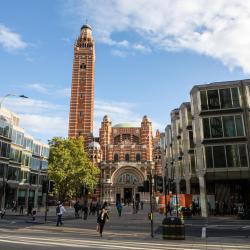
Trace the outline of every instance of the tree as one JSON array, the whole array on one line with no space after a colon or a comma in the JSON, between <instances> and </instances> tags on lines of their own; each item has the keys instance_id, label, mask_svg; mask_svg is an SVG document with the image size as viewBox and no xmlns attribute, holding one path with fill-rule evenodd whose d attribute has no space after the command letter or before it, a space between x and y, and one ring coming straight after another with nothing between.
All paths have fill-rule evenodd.
<instances>
[{"instance_id":1,"label":"tree","mask_svg":"<svg viewBox=\"0 0 250 250\"><path fill-rule=\"evenodd\" d=\"M77 195L83 187L87 188L91 191L97 183L97 177L99 173L99 168L92 163L88 158L87 154L84 150L84 141L82 137L76 138L66 138L54 137L49 143L50 147L49 162L48 172L49 178L55 181L54 193L57 194L60 200L64 200L67 198L71 198Z\"/></svg>"}]
</instances>

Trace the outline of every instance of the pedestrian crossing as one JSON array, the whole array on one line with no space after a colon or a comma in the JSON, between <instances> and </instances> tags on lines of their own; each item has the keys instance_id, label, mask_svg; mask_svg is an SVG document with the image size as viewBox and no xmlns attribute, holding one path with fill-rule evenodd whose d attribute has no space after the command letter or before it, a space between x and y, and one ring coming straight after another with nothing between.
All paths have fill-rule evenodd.
<instances>
[{"instance_id":1,"label":"pedestrian crossing","mask_svg":"<svg viewBox=\"0 0 250 250\"><path fill-rule=\"evenodd\" d=\"M175 242L171 241L164 241L162 242L158 240L146 242L136 241L121 240L101 238L96 237L92 239L87 238L83 239L68 237L57 237L53 236L35 235L37 236L22 235L0 234L0 245L8 249L8 246L14 245L17 246L17 249L24 247L25 245L32 247L41 246L45 249L51 249L49 248L58 249L79 249L77 248L86 249L107 249L111 250L115 249L124 250L148 250L146 249L155 250L176 250L180 249L185 250L207 250L211 249L215 250L219 249L232 250L250 250L250 244L241 245L234 244L233 246L228 244L216 244L210 243L211 244L202 243L193 243L182 241Z\"/></svg>"}]
</instances>

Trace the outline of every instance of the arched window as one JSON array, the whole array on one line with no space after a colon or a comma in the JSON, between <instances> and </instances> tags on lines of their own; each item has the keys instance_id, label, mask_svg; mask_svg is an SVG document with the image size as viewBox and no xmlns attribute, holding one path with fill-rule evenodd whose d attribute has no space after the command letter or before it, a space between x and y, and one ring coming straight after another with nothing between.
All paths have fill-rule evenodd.
<instances>
[{"instance_id":1,"label":"arched window","mask_svg":"<svg viewBox=\"0 0 250 250\"><path fill-rule=\"evenodd\" d=\"M114 154L114 162L118 162L119 160L119 156L116 152L116 154Z\"/></svg>"},{"instance_id":2,"label":"arched window","mask_svg":"<svg viewBox=\"0 0 250 250\"><path fill-rule=\"evenodd\" d=\"M129 162L130 158L129 154L125 154L125 161Z\"/></svg>"},{"instance_id":3,"label":"arched window","mask_svg":"<svg viewBox=\"0 0 250 250\"><path fill-rule=\"evenodd\" d=\"M136 156L136 161L139 162L141 161L141 157L139 153L137 153Z\"/></svg>"}]
</instances>

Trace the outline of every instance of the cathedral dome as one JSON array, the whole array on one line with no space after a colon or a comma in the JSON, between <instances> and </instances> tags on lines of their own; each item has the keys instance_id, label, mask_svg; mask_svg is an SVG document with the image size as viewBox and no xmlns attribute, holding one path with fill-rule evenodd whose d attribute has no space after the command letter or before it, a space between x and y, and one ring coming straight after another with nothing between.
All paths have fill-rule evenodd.
<instances>
[{"instance_id":1,"label":"cathedral dome","mask_svg":"<svg viewBox=\"0 0 250 250\"><path fill-rule=\"evenodd\" d=\"M84 24L81 28L81 30L85 29L89 29L92 30L91 26L88 24Z\"/></svg>"},{"instance_id":2,"label":"cathedral dome","mask_svg":"<svg viewBox=\"0 0 250 250\"><path fill-rule=\"evenodd\" d=\"M129 122L124 122L126 123L121 123L114 125L114 128L131 128L138 127L135 123Z\"/></svg>"},{"instance_id":3,"label":"cathedral dome","mask_svg":"<svg viewBox=\"0 0 250 250\"><path fill-rule=\"evenodd\" d=\"M100 150L101 148L100 144L97 142L91 142L90 144L89 142L88 148Z\"/></svg>"}]
</instances>

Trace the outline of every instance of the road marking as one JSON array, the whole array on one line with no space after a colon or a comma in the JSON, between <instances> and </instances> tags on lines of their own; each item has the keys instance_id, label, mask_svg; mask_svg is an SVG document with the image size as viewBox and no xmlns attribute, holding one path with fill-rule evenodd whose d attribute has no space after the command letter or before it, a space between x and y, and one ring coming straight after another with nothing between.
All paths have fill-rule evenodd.
<instances>
[{"instance_id":1,"label":"road marking","mask_svg":"<svg viewBox=\"0 0 250 250\"><path fill-rule=\"evenodd\" d=\"M17 244L24 244L38 246L36 245L49 247L56 246L62 246L76 248L82 248L93 249L91 248L100 249L127 249L142 250L149 249L160 250L167 249L171 250L178 249L193 250L210 249L211 246L214 249L228 249L233 250L237 249L241 250L246 249L250 249L250 245L236 245L232 246L224 244L194 243L187 243L183 241L176 243L171 242L173 241L165 241L164 243L150 242L140 242L128 241L108 240L98 237L98 242L96 238L92 240L80 239L75 239L56 237L58 238L48 237L35 237L11 235L0 236L0 242L6 243Z\"/></svg>"}]
</instances>

